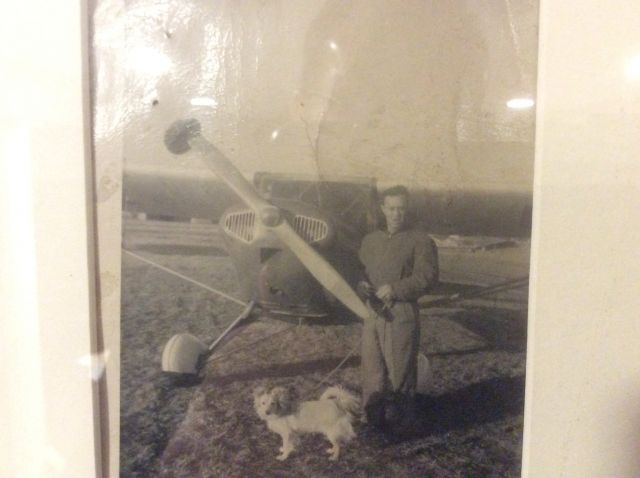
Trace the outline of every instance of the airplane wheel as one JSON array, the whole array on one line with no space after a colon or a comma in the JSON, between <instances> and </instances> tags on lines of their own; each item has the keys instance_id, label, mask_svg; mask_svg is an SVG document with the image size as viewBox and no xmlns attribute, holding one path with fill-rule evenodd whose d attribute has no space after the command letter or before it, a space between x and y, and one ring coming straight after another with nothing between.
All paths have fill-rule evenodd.
<instances>
[{"instance_id":1,"label":"airplane wheel","mask_svg":"<svg viewBox=\"0 0 640 478\"><path fill-rule=\"evenodd\" d=\"M199 358L208 351L207 345L193 335L187 333L183 333L172 336L166 344L162 354L162 370L165 372L170 372L178 374L186 374L194 376L198 374L198 366Z\"/></svg>"}]
</instances>

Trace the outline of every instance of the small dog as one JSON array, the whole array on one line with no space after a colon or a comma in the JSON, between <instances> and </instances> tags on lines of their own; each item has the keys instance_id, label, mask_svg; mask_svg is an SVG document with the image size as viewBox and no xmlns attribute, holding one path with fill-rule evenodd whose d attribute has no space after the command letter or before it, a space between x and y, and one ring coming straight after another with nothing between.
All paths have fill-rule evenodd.
<instances>
[{"instance_id":1,"label":"small dog","mask_svg":"<svg viewBox=\"0 0 640 478\"><path fill-rule=\"evenodd\" d=\"M341 444L345 444L355 436L352 424L359 409L359 399L339 386L333 386L326 389L318 400L307 401L300 403L296 403L290 390L278 386L268 391L263 387L254 390L254 406L259 417L266 422L269 429L282 437L282 445L277 460L286 460L298 443L300 433L323 433L333 447L326 450L333 462L339 458Z\"/></svg>"}]
</instances>

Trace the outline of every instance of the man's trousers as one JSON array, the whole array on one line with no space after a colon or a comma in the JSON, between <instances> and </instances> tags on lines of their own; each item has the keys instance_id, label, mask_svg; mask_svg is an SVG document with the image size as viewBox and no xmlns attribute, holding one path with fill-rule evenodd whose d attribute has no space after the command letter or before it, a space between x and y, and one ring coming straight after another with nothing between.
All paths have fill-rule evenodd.
<instances>
[{"instance_id":1,"label":"man's trousers","mask_svg":"<svg viewBox=\"0 0 640 478\"><path fill-rule=\"evenodd\" d=\"M364 322L362 334L361 366L362 376L362 405L366 406L372 394L376 393L397 392L407 397L413 397L416 391L417 377L417 362L420 334L418 308L416 303L408 302L396 302L391 308L383 311L375 312L369 307L372 317Z\"/></svg>"}]
</instances>

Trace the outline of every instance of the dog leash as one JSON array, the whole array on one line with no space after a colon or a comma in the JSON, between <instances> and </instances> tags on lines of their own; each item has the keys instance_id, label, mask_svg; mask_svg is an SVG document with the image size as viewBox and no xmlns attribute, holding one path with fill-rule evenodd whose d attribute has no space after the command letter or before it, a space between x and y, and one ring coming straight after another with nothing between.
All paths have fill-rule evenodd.
<instances>
[{"instance_id":1,"label":"dog leash","mask_svg":"<svg viewBox=\"0 0 640 478\"><path fill-rule=\"evenodd\" d=\"M242 346L238 347L227 352L210 357L207 361L207 363L212 362L224 357L229 356L263 342L272 337L286 332L297 326L295 325L289 325L289 326L282 328L263 337L257 340Z\"/></svg>"},{"instance_id":2,"label":"dog leash","mask_svg":"<svg viewBox=\"0 0 640 478\"><path fill-rule=\"evenodd\" d=\"M307 400L311 398L331 377L332 376L339 371L360 346L361 342L361 338L335 368L333 368L327 375L322 378L318 384L309 391L303 398L303 400Z\"/></svg>"}]
</instances>

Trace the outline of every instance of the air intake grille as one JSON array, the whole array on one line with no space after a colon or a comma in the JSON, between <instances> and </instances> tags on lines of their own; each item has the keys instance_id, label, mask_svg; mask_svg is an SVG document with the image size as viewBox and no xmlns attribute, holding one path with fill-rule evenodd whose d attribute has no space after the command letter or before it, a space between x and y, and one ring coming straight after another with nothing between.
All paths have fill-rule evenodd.
<instances>
[{"instance_id":1,"label":"air intake grille","mask_svg":"<svg viewBox=\"0 0 640 478\"><path fill-rule=\"evenodd\" d=\"M318 242L327 237L328 231L328 227L327 223L321 220L303 215L296 215L294 219L293 226L294 230L306 241L311 243Z\"/></svg>"},{"instance_id":2,"label":"air intake grille","mask_svg":"<svg viewBox=\"0 0 640 478\"><path fill-rule=\"evenodd\" d=\"M250 243L254 240L255 234L255 213L250 210L229 213L225 218L223 226L225 233L233 237L246 243ZM327 237L329 230L328 226L326 222L318 219L302 215L295 215L292 225L297 234L307 242L312 243L321 241Z\"/></svg>"},{"instance_id":3,"label":"air intake grille","mask_svg":"<svg viewBox=\"0 0 640 478\"><path fill-rule=\"evenodd\" d=\"M254 235L255 213L252 211L242 211L240 212L234 212L227 215L223 226L226 233L235 237L247 243L253 242Z\"/></svg>"}]
</instances>

